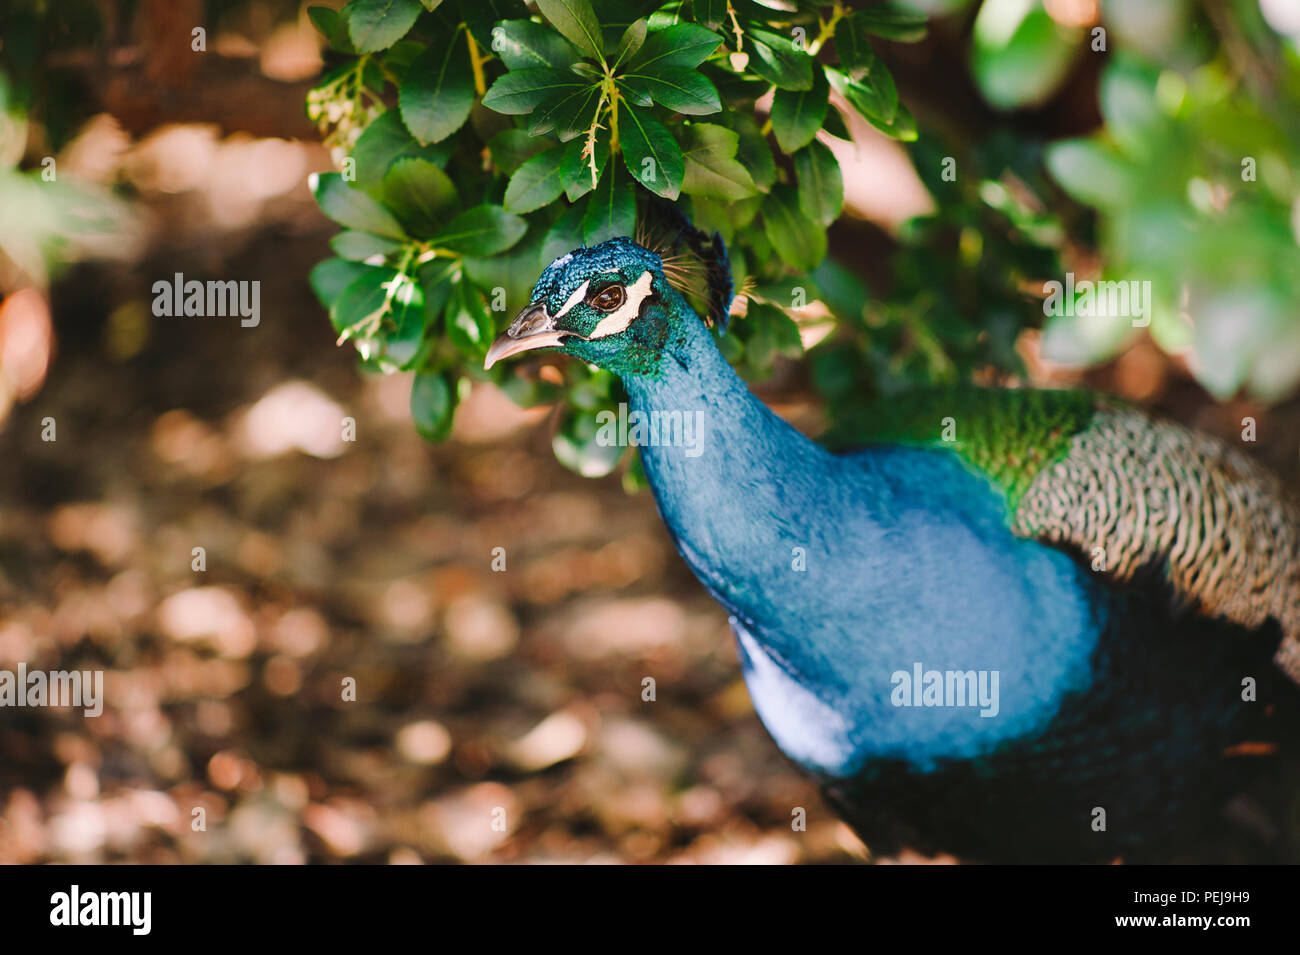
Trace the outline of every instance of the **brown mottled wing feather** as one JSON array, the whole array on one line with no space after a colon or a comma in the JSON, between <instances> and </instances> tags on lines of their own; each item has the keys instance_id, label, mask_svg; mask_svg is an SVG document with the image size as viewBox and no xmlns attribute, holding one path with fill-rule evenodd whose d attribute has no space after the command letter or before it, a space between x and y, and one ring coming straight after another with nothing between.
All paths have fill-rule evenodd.
<instances>
[{"instance_id":1,"label":"brown mottled wing feather","mask_svg":"<svg viewBox=\"0 0 1300 955\"><path fill-rule=\"evenodd\" d=\"M1220 441L1169 422L1152 419L1134 408L1102 404L1087 426L1075 434L1064 457L1042 469L1015 505L1012 526L1015 533L1077 548L1100 570L1121 581L1130 581L1141 568L1159 567L1178 596L1205 614L1219 616L1253 629L1275 619L1284 633L1274 661L1300 685L1300 507L1275 476L1243 454Z\"/></svg>"}]
</instances>

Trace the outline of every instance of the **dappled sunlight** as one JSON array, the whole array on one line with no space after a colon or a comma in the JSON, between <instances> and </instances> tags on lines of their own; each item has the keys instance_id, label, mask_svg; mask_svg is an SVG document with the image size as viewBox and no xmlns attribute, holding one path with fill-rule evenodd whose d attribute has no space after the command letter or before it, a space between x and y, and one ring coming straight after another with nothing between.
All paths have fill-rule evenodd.
<instances>
[{"instance_id":1,"label":"dappled sunlight","mask_svg":"<svg viewBox=\"0 0 1300 955\"><path fill-rule=\"evenodd\" d=\"M0 426L4 422L13 403L31 398L42 387L52 355L53 333L48 304L37 290L28 288L17 292L0 302Z\"/></svg>"},{"instance_id":2,"label":"dappled sunlight","mask_svg":"<svg viewBox=\"0 0 1300 955\"><path fill-rule=\"evenodd\" d=\"M910 218L930 214L935 208L934 201L925 188L902 146L874 130L851 110L845 108L846 121L853 138L851 143L832 138L826 140L843 170L845 210L851 214L875 223L893 232Z\"/></svg>"},{"instance_id":3,"label":"dappled sunlight","mask_svg":"<svg viewBox=\"0 0 1300 955\"><path fill-rule=\"evenodd\" d=\"M271 457L295 450L321 458L335 458L345 450L343 434L345 410L309 383L301 381L289 381L276 386L249 408L237 421L235 428L236 450L248 457Z\"/></svg>"},{"instance_id":4,"label":"dappled sunlight","mask_svg":"<svg viewBox=\"0 0 1300 955\"><path fill-rule=\"evenodd\" d=\"M164 635L179 642L206 641L222 656L237 658L249 656L256 644L255 628L252 621L242 607L239 597L229 589L220 587L197 587L183 590L164 599L158 606L157 615L159 628Z\"/></svg>"}]
</instances>

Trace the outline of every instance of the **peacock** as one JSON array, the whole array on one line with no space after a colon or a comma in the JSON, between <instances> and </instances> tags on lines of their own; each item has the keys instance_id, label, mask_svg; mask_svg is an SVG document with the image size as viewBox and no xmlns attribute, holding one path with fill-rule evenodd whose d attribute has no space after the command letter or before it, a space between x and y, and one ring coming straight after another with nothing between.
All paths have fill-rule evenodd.
<instances>
[{"instance_id":1,"label":"peacock","mask_svg":"<svg viewBox=\"0 0 1300 955\"><path fill-rule=\"evenodd\" d=\"M632 413L669 423L689 416L705 425L700 447L662 439L639 447L644 470L664 523L684 561L728 614L754 710L780 749L819 783L830 802L877 856L906 850L984 862L1080 862L1198 860L1205 834L1224 827L1224 807L1248 786L1286 788L1279 752L1294 733L1300 676L1300 508L1278 479L1232 447L1116 399L1084 391L954 388L889 399L853 425L854 448L835 454L786 423L753 394L717 348L735 292L722 241L684 226L672 249L622 236L560 256L543 271L528 304L491 347L485 364L527 351L552 348L621 377ZM677 261L680 246L701 265L708 323L692 309Z\"/></svg>"}]
</instances>

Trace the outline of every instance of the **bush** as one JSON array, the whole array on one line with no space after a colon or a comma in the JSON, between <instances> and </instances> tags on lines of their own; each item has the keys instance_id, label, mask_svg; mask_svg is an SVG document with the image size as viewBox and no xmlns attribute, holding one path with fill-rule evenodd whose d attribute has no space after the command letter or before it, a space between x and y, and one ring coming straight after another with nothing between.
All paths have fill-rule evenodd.
<instances>
[{"instance_id":1,"label":"bush","mask_svg":"<svg viewBox=\"0 0 1300 955\"><path fill-rule=\"evenodd\" d=\"M312 17L341 59L310 95L308 108L334 151L342 172L318 177L312 185L323 210L346 229L332 241L336 256L315 268L312 283L342 340L352 340L368 368L416 371L411 404L420 432L433 439L447 434L458 394L468 379L492 378L525 404L567 397L570 408L555 442L560 459L586 474L607 473L617 462L582 432L592 410L618 400L618 384L609 374L571 365L563 389L520 378L509 368L483 373L482 359L497 330L527 301L533 281L547 261L576 247L635 232L638 202L650 195L683 202L698 227L719 231L728 243L736 280L752 287L748 314L723 343L729 357L751 375L766 375L776 354L800 355L800 333L789 313L816 295L812 274L826 257L826 227L840 215L843 197L839 166L818 133L848 137L843 120L829 104L832 88L876 127L900 140L916 139L915 126L872 42L873 38L920 39L926 18L890 4L854 13L839 5L784 13L754 3L698 2L656 10L658 2L539 0L540 17L531 18L521 2L356 0L339 12L313 7ZM760 124L754 103L774 90L770 116ZM833 65L817 57L832 38L838 54Z\"/></svg>"},{"instance_id":2,"label":"bush","mask_svg":"<svg viewBox=\"0 0 1300 955\"><path fill-rule=\"evenodd\" d=\"M323 211L344 227L311 280L338 333L373 371L415 371L411 408L420 433L435 440L447 435L458 398L471 380L494 380L519 402L564 404L554 447L561 461L585 475L606 474L618 465L618 451L595 443L594 413L622 399L618 380L571 361L558 384L526 377L514 365L482 371L487 346L520 306L545 263L573 248L635 231L638 210L651 195L677 202L698 227L723 234L748 308L718 344L747 378L762 379L780 356L803 359L832 423L850 420L867 398L911 385L1021 373L1016 341L1024 328L1043 325L1046 353L1081 366L1107 360L1144 333L1169 352L1192 350L1197 376L1221 398L1245 388L1262 398L1278 399L1300 382L1300 293L1292 212L1296 189L1296 42L1266 28L1252 0L1239 0L1213 21L1182 0L1163 0L1159 30L1108 4L1106 26L1058 23L1037 2L929 0L969 27L970 73L992 116L975 137L921 131L899 96L881 47L923 39L927 17L891 2L853 11L840 3L759 4L753 0L537 0L537 15L516 0L354 0L341 10L310 9L337 62L309 97L308 110L333 150L341 172L318 176L312 184ZM890 288L869 292L860 276L827 258L828 232L844 205L841 171L825 140L849 137L841 109L855 111L879 131L904 143L938 210L905 225L892 258ZM1014 111L1047 103L1083 56L1104 57L1099 99L1105 125L1095 136L1047 144L1014 121ZM1091 278L1145 281L1152 285L1148 332L1125 317L1046 313L1043 283L1076 268ZM819 320L829 326L814 336L800 335Z\"/></svg>"}]
</instances>

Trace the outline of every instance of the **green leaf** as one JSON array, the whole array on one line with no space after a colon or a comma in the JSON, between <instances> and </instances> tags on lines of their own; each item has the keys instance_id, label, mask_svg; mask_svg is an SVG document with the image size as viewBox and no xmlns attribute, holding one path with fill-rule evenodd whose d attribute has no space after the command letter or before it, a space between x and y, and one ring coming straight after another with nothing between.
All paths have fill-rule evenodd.
<instances>
[{"instance_id":1,"label":"green leaf","mask_svg":"<svg viewBox=\"0 0 1300 955\"><path fill-rule=\"evenodd\" d=\"M330 241L330 246L339 257L352 261L363 262L376 256L384 257L401 248L402 244L396 241L377 236L371 233L354 230L344 230L333 237ZM372 264L382 264L377 262Z\"/></svg>"},{"instance_id":2,"label":"green leaf","mask_svg":"<svg viewBox=\"0 0 1300 955\"><path fill-rule=\"evenodd\" d=\"M483 358L495 334L495 323L486 308L479 291L463 279L455 288L445 312L445 326L448 339L463 354L477 362Z\"/></svg>"},{"instance_id":3,"label":"green leaf","mask_svg":"<svg viewBox=\"0 0 1300 955\"><path fill-rule=\"evenodd\" d=\"M989 0L981 8L974 25L971 65L977 83L987 102L1000 109L1012 109L1044 103L1065 78L1074 60L1080 34L1078 30L1067 31L1056 23L1040 4L1027 5L1014 0Z\"/></svg>"},{"instance_id":4,"label":"green leaf","mask_svg":"<svg viewBox=\"0 0 1300 955\"><path fill-rule=\"evenodd\" d=\"M537 0L538 8L542 14L562 36L584 53L599 60L603 52L600 25L588 0Z\"/></svg>"},{"instance_id":5,"label":"green leaf","mask_svg":"<svg viewBox=\"0 0 1300 955\"><path fill-rule=\"evenodd\" d=\"M542 262L549 263L558 257L574 250L583 244L583 227L585 216L591 212L591 199L585 204L576 204L569 207L552 226L546 235L542 244L540 258ZM633 200L633 222L635 225L635 206Z\"/></svg>"},{"instance_id":6,"label":"green leaf","mask_svg":"<svg viewBox=\"0 0 1300 955\"><path fill-rule=\"evenodd\" d=\"M417 373L414 377L410 400L410 409L414 425L421 436L432 442L444 440L451 432L456 404L456 392L444 373L426 371Z\"/></svg>"},{"instance_id":7,"label":"green leaf","mask_svg":"<svg viewBox=\"0 0 1300 955\"><path fill-rule=\"evenodd\" d=\"M796 309L819 297L819 290L809 276L791 276L754 285L753 292L756 299L764 300L781 308Z\"/></svg>"},{"instance_id":8,"label":"green leaf","mask_svg":"<svg viewBox=\"0 0 1300 955\"><path fill-rule=\"evenodd\" d=\"M314 26L327 40L331 49L345 53L355 53L356 51L348 34L348 27L347 23L338 11L323 6L308 7L307 12Z\"/></svg>"},{"instance_id":9,"label":"green leaf","mask_svg":"<svg viewBox=\"0 0 1300 955\"><path fill-rule=\"evenodd\" d=\"M775 93L770 115L774 134L780 148L787 154L792 154L810 142L822 126L828 108L829 84L820 65L813 70L813 83L810 89L802 91L779 89Z\"/></svg>"},{"instance_id":10,"label":"green leaf","mask_svg":"<svg viewBox=\"0 0 1300 955\"><path fill-rule=\"evenodd\" d=\"M648 108L654 106L654 100L649 91L645 86L636 83L635 78L630 82L624 82L621 76L619 82L620 93L633 105L644 108Z\"/></svg>"},{"instance_id":11,"label":"green leaf","mask_svg":"<svg viewBox=\"0 0 1300 955\"><path fill-rule=\"evenodd\" d=\"M561 172L562 148L551 148L524 162L511 178L504 195L503 206L508 212L521 214L533 211L555 200L565 190Z\"/></svg>"},{"instance_id":12,"label":"green leaf","mask_svg":"<svg viewBox=\"0 0 1300 955\"><path fill-rule=\"evenodd\" d=\"M449 212L455 210L459 204L458 192L450 179L441 169L424 159L413 158L400 160L392 165L383 182L383 200L412 235L426 239L437 231Z\"/></svg>"},{"instance_id":13,"label":"green leaf","mask_svg":"<svg viewBox=\"0 0 1300 955\"><path fill-rule=\"evenodd\" d=\"M1106 122L1106 130L1123 152L1134 157L1148 158L1168 140L1169 117L1158 104L1157 91L1160 69L1139 60L1128 58L1115 58L1102 73L1098 92L1101 110Z\"/></svg>"},{"instance_id":14,"label":"green leaf","mask_svg":"<svg viewBox=\"0 0 1300 955\"><path fill-rule=\"evenodd\" d=\"M435 245L466 255L481 256L496 254L514 245L527 230L527 222L520 217L507 212L502 207L484 204L470 209L458 215L441 231L431 239Z\"/></svg>"},{"instance_id":15,"label":"green leaf","mask_svg":"<svg viewBox=\"0 0 1300 955\"><path fill-rule=\"evenodd\" d=\"M746 324L752 326L752 335L746 346L746 358L755 371L762 373L769 371L774 358L779 355L797 359L802 353L802 342L797 325L782 309L768 303L752 302L746 316Z\"/></svg>"},{"instance_id":16,"label":"green leaf","mask_svg":"<svg viewBox=\"0 0 1300 955\"><path fill-rule=\"evenodd\" d=\"M734 237L734 228L731 218L731 208L737 203L698 196L692 196L691 207L693 225L707 234L717 231L727 245L734 265L735 253L739 251L738 247L733 247Z\"/></svg>"},{"instance_id":17,"label":"green leaf","mask_svg":"<svg viewBox=\"0 0 1300 955\"><path fill-rule=\"evenodd\" d=\"M889 123L884 123L871 116L866 117L876 129L893 138L903 142L914 142L918 136L916 124L909 110L901 102L897 107L894 120Z\"/></svg>"},{"instance_id":18,"label":"green leaf","mask_svg":"<svg viewBox=\"0 0 1300 955\"><path fill-rule=\"evenodd\" d=\"M768 192L776 179L776 165L771 149L753 117L748 115L738 114L733 117L733 126L740 138L736 157L749 172L756 187L763 192Z\"/></svg>"},{"instance_id":19,"label":"green leaf","mask_svg":"<svg viewBox=\"0 0 1300 955\"><path fill-rule=\"evenodd\" d=\"M347 185L336 172L310 175L308 184L323 212L334 221L348 228L356 229L399 240L406 238L404 231L399 223L388 210L364 193Z\"/></svg>"},{"instance_id":20,"label":"green leaf","mask_svg":"<svg viewBox=\"0 0 1300 955\"><path fill-rule=\"evenodd\" d=\"M425 307L424 324L431 328L436 328L460 272L456 259L441 257L429 261L420 266L417 271L417 280L425 295Z\"/></svg>"},{"instance_id":21,"label":"green leaf","mask_svg":"<svg viewBox=\"0 0 1300 955\"><path fill-rule=\"evenodd\" d=\"M372 92L382 95L388 86L388 80L379 64L379 57L369 57L361 66L361 78L364 86ZM413 48L411 42L403 40L391 50L383 54L383 58L386 62L389 57L393 57L394 64L402 61L402 55L399 51L395 57L394 52L404 49L409 51Z\"/></svg>"},{"instance_id":22,"label":"green leaf","mask_svg":"<svg viewBox=\"0 0 1300 955\"><path fill-rule=\"evenodd\" d=\"M875 64L877 59L868 37L869 32L860 16L855 14L842 18L837 25L834 33L835 49L838 55L841 68L850 79L861 79Z\"/></svg>"},{"instance_id":23,"label":"green leaf","mask_svg":"<svg viewBox=\"0 0 1300 955\"><path fill-rule=\"evenodd\" d=\"M1132 172L1118 154L1097 142L1086 140L1069 140L1051 144L1047 148L1044 159L1049 172L1075 200L1105 209L1126 205L1133 197L1135 191Z\"/></svg>"},{"instance_id":24,"label":"green leaf","mask_svg":"<svg viewBox=\"0 0 1300 955\"><path fill-rule=\"evenodd\" d=\"M562 142L567 142L588 129L596 121L596 112L600 103L600 87L591 86L551 98L534 110L528 131L532 136L554 131Z\"/></svg>"},{"instance_id":25,"label":"green leaf","mask_svg":"<svg viewBox=\"0 0 1300 955\"><path fill-rule=\"evenodd\" d=\"M511 71L547 67L566 70L578 60L580 54L570 43L550 28L529 20L506 20L496 25L493 48Z\"/></svg>"},{"instance_id":26,"label":"green leaf","mask_svg":"<svg viewBox=\"0 0 1300 955\"><path fill-rule=\"evenodd\" d=\"M739 200L756 194L757 190L749 171L735 158L739 143L739 135L735 132L717 124L695 123L685 130L684 154L686 162L682 190L688 194L726 200Z\"/></svg>"},{"instance_id":27,"label":"green leaf","mask_svg":"<svg viewBox=\"0 0 1300 955\"><path fill-rule=\"evenodd\" d=\"M840 318L855 320L861 316L870 294L866 285L858 274L831 258L826 258L811 276L818 290L818 297Z\"/></svg>"},{"instance_id":28,"label":"green leaf","mask_svg":"<svg viewBox=\"0 0 1300 955\"><path fill-rule=\"evenodd\" d=\"M528 135L537 137L552 133L563 142L567 143L581 133L591 128L589 124L584 125L581 120L588 117L594 122L596 110L600 103L600 90L592 87L548 99L533 111L529 121Z\"/></svg>"},{"instance_id":29,"label":"green leaf","mask_svg":"<svg viewBox=\"0 0 1300 955\"><path fill-rule=\"evenodd\" d=\"M584 90L589 86L570 71L547 67L528 69L514 70L498 78L483 98L484 105L500 113L511 115L520 115L532 112L545 101L556 96Z\"/></svg>"},{"instance_id":30,"label":"green leaf","mask_svg":"<svg viewBox=\"0 0 1300 955\"><path fill-rule=\"evenodd\" d=\"M364 67L368 77L367 82L377 92L382 92L387 82L383 69L380 69L379 60L382 59L383 64L391 73L399 75L405 71L415 59L425 48L427 41L413 40L409 35L378 57L371 58Z\"/></svg>"},{"instance_id":31,"label":"green leaf","mask_svg":"<svg viewBox=\"0 0 1300 955\"><path fill-rule=\"evenodd\" d=\"M867 119L887 124L893 123L899 104L896 86L891 73L883 62L878 61L874 68L861 80L854 84L869 92L879 105L877 111Z\"/></svg>"},{"instance_id":32,"label":"green leaf","mask_svg":"<svg viewBox=\"0 0 1300 955\"><path fill-rule=\"evenodd\" d=\"M793 156L798 185L798 198L800 211L809 219L826 227L838 217L842 208L844 195L841 169L832 151L820 141L814 140Z\"/></svg>"},{"instance_id":33,"label":"green leaf","mask_svg":"<svg viewBox=\"0 0 1300 955\"><path fill-rule=\"evenodd\" d=\"M398 272L390 268L367 268L334 300L330 308L331 323L338 333L343 334L379 311L383 306L387 297L386 285L398 276Z\"/></svg>"},{"instance_id":34,"label":"green leaf","mask_svg":"<svg viewBox=\"0 0 1300 955\"><path fill-rule=\"evenodd\" d=\"M358 53L370 53L387 49L404 36L414 24L422 9L419 0L352 0L342 13L348 20L349 37Z\"/></svg>"},{"instance_id":35,"label":"green leaf","mask_svg":"<svg viewBox=\"0 0 1300 955\"><path fill-rule=\"evenodd\" d=\"M477 289L462 279L452 288L451 297L447 302L447 311L443 316L446 322L447 339L460 353L477 363L486 354L497 329Z\"/></svg>"},{"instance_id":36,"label":"green leaf","mask_svg":"<svg viewBox=\"0 0 1300 955\"><path fill-rule=\"evenodd\" d=\"M310 20L317 31L328 39L342 21L338 11L327 6L308 6L307 11Z\"/></svg>"},{"instance_id":37,"label":"green leaf","mask_svg":"<svg viewBox=\"0 0 1300 955\"><path fill-rule=\"evenodd\" d=\"M924 38L926 31L927 18L926 14L900 3L886 2L855 12L853 19L858 20L865 31L874 35L900 42L916 42Z\"/></svg>"},{"instance_id":38,"label":"green leaf","mask_svg":"<svg viewBox=\"0 0 1300 955\"><path fill-rule=\"evenodd\" d=\"M632 73L619 78L620 86L643 93L649 99L673 111L686 115L706 115L720 111L721 104L717 90L710 81L695 69L680 67L664 67L655 75Z\"/></svg>"},{"instance_id":39,"label":"green leaf","mask_svg":"<svg viewBox=\"0 0 1300 955\"><path fill-rule=\"evenodd\" d=\"M852 80L844 73L831 67L825 67L825 73L833 89L841 95L866 119L879 127L890 125L894 120L899 108L896 89L891 74L878 60L872 70L861 80Z\"/></svg>"},{"instance_id":40,"label":"green leaf","mask_svg":"<svg viewBox=\"0 0 1300 955\"><path fill-rule=\"evenodd\" d=\"M466 42L459 29L448 32L429 46L406 70L399 91L399 106L402 118L410 132L421 142L437 142L457 131L468 118L474 100L474 87Z\"/></svg>"},{"instance_id":41,"label":"green leaf","mask_svg":"<svg viewBox=\"0 0 1300 955\"><path fill-rule=\"evenodd\" d=\"M597 420L597 410L579 409L568 406L565 410L559 426L552 440L553 451L557 460L566 467L583 476L591 478L605 476L612 472L625 452L627 447L604 440L605 434Z\"/></svg>"},{"instance_id":42,"label":"green leaf","mask_svg":"<svg viewBox=\"0 0 1300 955\"><path fill-rule=\"evenodd\" d=\"M648 27L646 19L638 19L629 25L623 34L616 51L615 62L615 68L627 58L636 54L644 43L648 33Z\"/></svg>"},{"instance_id":43,"label":"green leaf","mask_svg":"<svg viewBox=\"0 0 1300 955\"><path fill-rule=\"evenodd\" d=\"M712 72L711 79L719 89L722 100L729 105L739 106L747 102L753 102L770 93L772 87L770 83L746 70L740 73L732 72L728 69L720 68Z\"/></svg>"},{"instance_id":44,"label":"green leaf","mask_svg":"<svg viewBox=\"0 0 1300 955\"><path fill-rule=\"evenodd\" d=\"M493 47L495 36L493 32L494 25L501 21L521 19L527 17L528 11L522 0L458 0L459 19L465 23L481 50L485 51Z\"/></svg>"},{"instance_id":45,"label":"green leaf","mask_svg":"<svg viewBox=\"0 0 1300 955\"><path fill-rule=\"evenodd\" d=\"M808 272L815 268L826 254L827 242L825 230L800 212L798 199L793 188L785 184L777 184L763 202L762 211L764 232L781 261L797 272Z\"/></svg>"},{"instance_id":46,"label":"green leaf","mask_svg":"<svg viewBox=\"0 0 1300 955\"><path fill-rule=\"evenodd\" d=\"M628 171L648 190L666 199L676 199L680 192L685 164L682 151L665 126L648 113L624 103L619 107L619 124L622 150Z\"/></svg>"},{"instance_id":47,"label":"green leaf","mask_svg":"<svg viewBox=\"0 0 1300 955\"><path fill-rule=\"evenodd\" d=\"M350 284L373 269L358 262L332 257L319 262L311 271L308 282L321 305L327 309Z\"/></svg>"},{"instance_id":48,"label":"green leaf","mask_svg":"<svg viewBox=\"0 0 1300 955\"><path fill-rule=\"evenodd\" d=\"M592 4L597 20L600 24L606 50L615 49L628 28L638 19L648 19L654 11L663 5L663 0L592 0Z\"/></svg>"},{"instance_id":49,"label":"green leaf","mask_svg":"<svg viewBox=\"0 0 1300 955\"><path fill-rule=\"evenodd\" d=\"M844 117L839 108L834 106L827 111L823 128L832 137L848 142L852 142L852 136L848 129Z\"/></svg>"},{"instance_id":50,"label":"green leaf","mask_svg":"<svg viewBox=\"0 0 1300 955\"><path fill-rule=\"evenodd\" d=\"M421 158L441 167L450 154L452 141L445 140L440 144L423 146L413 138L403 123L397 109L390 109L371 122L352 149L351 158L355 163L357 185L377 198L381 196L382 180L395 161L405 158Z\"/></svg>"},{"instance_id":51,"label":"green leaf","mask_svg":"<svg viewBox=\"0 0 1300 955\"><path fill-rule=\"evenodd\" d=\"M812 58L804 51L795 48L790 38L761 29L748 30L751 54L748 65L750 71L781 89L796 90L807 90L812 88Z\"/></svg>"},{"instance_id":52,"label":"green leaf","mask_svg":"<svg viewBox=\"0 0 1300 955\"><path fill-rule=\"evenodd\" d=\"M710 30L718 30L728 18L727 9L727 0L692 0L692 8L695 21Z\"/></svg>"},{"instance_id":53,"label":"green leaf","mask_svg":"<svg viewBox=\"0 0 1300 955\"><path fill-rule=\"evenodd\" d=\"M618 175L617 168L612 166L602 178L600 184L589 198L582 222L583 243L590 247L613 237L633 235L636 225L636 202L631 182Z\"/></svg>"},{"instance_id":54,"label":"green leaf","mask_svg":"<svg viewBox=\"0 0 1300 955\"><path fill-rule=\"evenodd\" d=\"M585 137L572 140L564 149L560 172L565 194L571 203L594 189L603 173L610 154L608 141L597 136L595 147L595 183L593 179L590 157L584 156L586 142Z\"/></svg>"},{"instance_id":55,"label":"green leaf","mask_svg":"<svg viewBox=\"0 0 1300 955\"><path fill-rule=\"evenodd\" d=\"M627 65L627 71L653 75L668 67L697 67L706 60L723 41L718 34L697 25L684 23L670 26L664 29L651 32L639 52Z\"/></svg>"},{"instance_id":56,"label":"green leaf","mask_svg":"<svg viewBox=\"0 0 1300 955\"><path fill-rule=\"evenodd\" d=\"M532 136L523 130L511 128L500 132L491 139L488 146L492 160L504 175L511 175L527 160L554 145L550 140Z\"/></svg>"},{"instance_id":57,"label":"green leaf","mask_svg":"<svg viewBox=\"0 0 1300 955\"><path fill-rule=\"evenodd\" d=\"M733 230L747 229L759 213L764 198L762 194L757 194L744 200L729 202L726 207L727 214L732 224ZM766 244L766 238L760 233L756 236L746 236L753 250L757 250L761 247L759 243Z\"/></svg>"},{"instance_id":58,"label":"green leaf","mask_svg":"<svg viewBox=\"0 0 1300 955\"><path fill-rule=\"evenodd\" d=\"M385 316L377 335L383 342L382 353L377 357L380 368L387 371L408 367L418 355L424 338L426 317L424 291L420 284L407 277L398 287L390 301L390 313Z\"/></svg>"},{"instance_id":59,"label":"green leaf","mask_svg":"<svg viewBox=\"0 0 1300 955\"><path fill-rule=\"evenodd\" d=\"M506 252L484 257L465 257L461 259L465 276L489 298L494 317L500 319L499 311L506 310L514 314L523 303L528 301L539 273L545 263L540 261L542 244L550 224L548 214L530 217L527 234ZM555 211L561 208L563 204L556 204Z\"/></svg>"}]
</instances>

